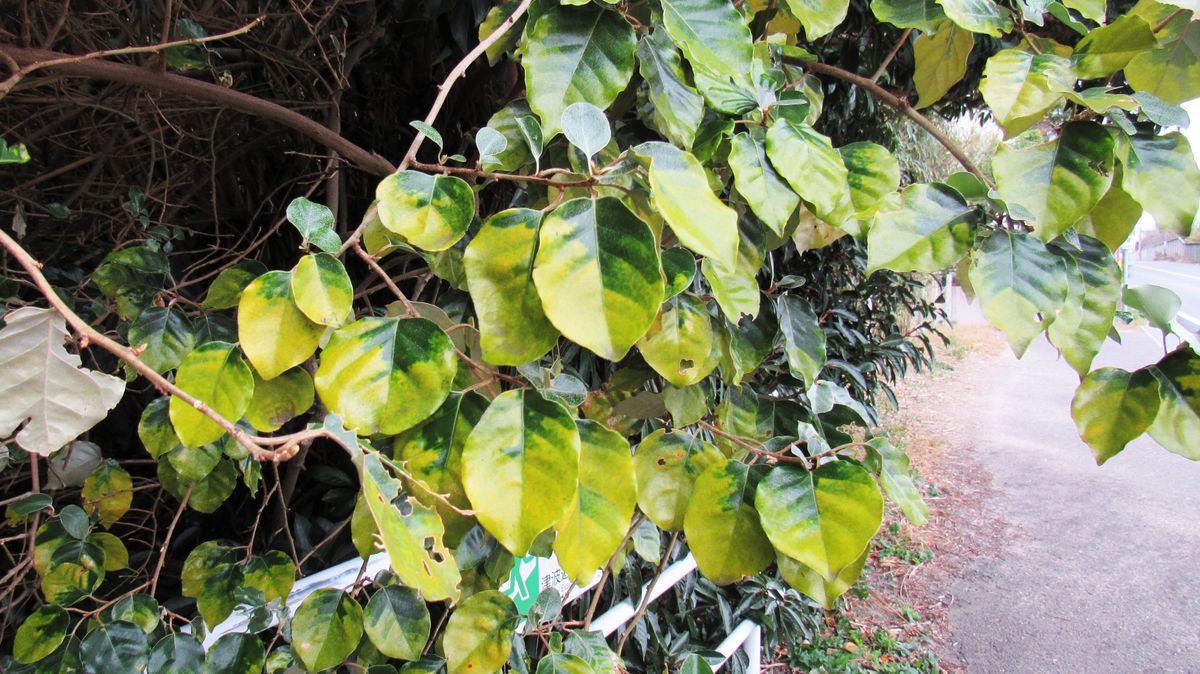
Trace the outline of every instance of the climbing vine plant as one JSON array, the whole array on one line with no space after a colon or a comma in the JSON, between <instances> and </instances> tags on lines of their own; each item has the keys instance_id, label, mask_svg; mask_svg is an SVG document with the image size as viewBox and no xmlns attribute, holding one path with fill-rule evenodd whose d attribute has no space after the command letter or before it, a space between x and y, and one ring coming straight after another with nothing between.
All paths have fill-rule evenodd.
<instances>
[{"instance_id":1,"label":"climbing vine plant","mask_svg":"<svg viewBox=\"0 0 1200 674\"><path fill-rule=\"evenodd\" d=\"M82 508L33 493L6 500L10 517L35 523L30 556L45 600L17 630L11 658L30 671L322 671L353 660L361 671L435 671L444 664L449 674L606 672L620 661L584 624L563 624L546 601L524 619L487 570L528 554L554 555L575 584L608 579L639 532L658 529L686 542L702 574L717 584L733 584L775 566L789 585L828 606L857 579L889 498L917 525L927 516L901 451L872 433L873 413L839 384L826 352L827 321L774 266L774 251L818 249L848 235L866 244L869 273L956 271L1018 356L1044 334L1083 379L1070 411L1100 464L1145 432L1171 451L1200 460L1200 357L1186 344L1136 372L1092 367L1122 301L1169 334L1178 300L1160 288L1125 289L1114 253L1145 209L1163 227L1190 236L1200 200L1200 174L1182 134L1154 132L1185 119L1177 105L1200 92L1200 28L1189 5L1144 0L1118 17L1094 1L872 0L873 15L904 32L892 55L912 39L917 100L902 99L872 78L820 60L806 47L839 27L848 1L655 0L640 3L525 0L497 3L479 28L480 45L453 71L399 168L378 183L375 200L348 237L328 208L300 197L286 211L304 242L292 268L270 270L250 259L221 271L194 312L156 301L171 270L160 246L134 246L108 254L91 278L128 326L123 344L90 326L62 300L18 242L0 231L0 242L50 303L11 308L0 331L0 433L37 460L61 452L118 404L127 380L145 378L163 394L143 411L138 432L163 487L193 510L213 513L240 483L257 493L263 465L287 461L315 442L348 453L360 475L352 538L362 555L386 552L388 571L353 591L319 588L292 612L285 608L298 568L289 554L219 539L196 545L182 571L182 588L199 613L186 627L157 604L154 580L94 612L75 609L129 563L123 541L106 530L130 509L130 475L114 462L102 462L85 478ZM833 143L817 129L829 86L851 87L897 109L937 138L964 169L940 182L902 185L898 163L886 148L870 142ZM446 156L436 125L444 95L482 54L519 62L526 88L476 133L474 157ZM978 90L1007 137L985 174L921 113L962 80L974 48L996 43ZM410 300L380 262L396 252L419 255L437 277L469 294L470 304L452 309ZM366 305L346 270L355 257L396 295L386 308ZM124 362L124 377L89 369L65 343L73 334L78 345L107 351ZM200 639L239 608L249 619L205 649ZM1079 33L1072 47L1036 33L1052 25ZM602 382L563 368L567 358L605 376ZM440 150L432 164L415 159L425 140ZM537 633L544 647L526 650L521 636Z\"/></svg>"}]
</instances>

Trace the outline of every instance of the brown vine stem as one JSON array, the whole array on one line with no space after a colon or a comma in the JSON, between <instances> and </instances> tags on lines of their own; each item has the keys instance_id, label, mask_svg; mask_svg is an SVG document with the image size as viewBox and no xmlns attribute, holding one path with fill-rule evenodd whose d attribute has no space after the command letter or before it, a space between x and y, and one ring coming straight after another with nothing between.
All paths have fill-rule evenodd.
<instances>
[{"instance_id":1,"label":"brown vine stem","mask_svg":"<svg viewBox=\"0 0 1200 674\"><path fill-rule=\"evenodd\" d=\"M132 367L149 381L161 392L175 396L204 414L228 432L259 461L281 462L294 457L298 445L290 436L281 436L277 438L261 438L251 436L216 412L204 402L188 394L144 363L134 350L111 339L91 326L65 304L41 272L42 265L4 231L0 229L0 246L7 250L27 272L35 285L53 309L63 317L86 343L98 345ZM285 445L277 450L263 449L260 442Z\"/></svg>"},{"instance_id":2,"label":"brown vine stem","mask_svg":"<svg viewBox=\"0 0 1200 674\"><path fill-rule=\"evenodd\" d=\"M1178 8L1155 26L1153 27L1152 32L1156 34L1162 30L1181 14L1187 10L1183 8Z\"/></svg>"},{"instance_id":3,"label":"brown vine stem","mask_svg":"<svg viewBox=\"0 0 1200 674\"><path fill-rule=\"evenodd\" d=\"M0 100L6 95L26 76L39 69L75 64L87 61L115 56L162 52L167 49L221 40L245 34L266 20L263 14L242 27L217 35L198 38L190 38L176 41L138 47L129 47L98 51L75 56L70 56L28 63L15 71L4 81L0 83Z\"/></svg>"},{"instance_id":4,"label":"brown vine stem","mask_svg":"<svg viewBox=\"0 0 1200 674\"><path fill-rule=\"evenodd\" d=\"M902 33L870 79L874 83L878 82L902 47L907 41L913 30L912 28L907 28Z\"/></svg>"},{"instance_id":5,"label":"brown vine stem","mask_svg":"<svg viewBox=\"0 0 1200 674\"><path fill-rule=\"evenodd\" d=\"M0 44L0 59L23 66L38 64L38 69L48 68L60 74L115 82L174 94L208 102L281 124L332 150L362 170L377 176L387 176L396 168L386 159L359 146L314 120L271 101L208 82L128 64L99 60L82 61L72 60L79 58L51 51ZM54 66L46 66L47 62L59 62Z\"/></svg>"},{"instance_id":6,"label":"brown vine stem","mask_svg":"<svg viewBox=\"0 0 1200 674\"><path fill-rule=\"evenodd\" d=\"M486 171L469 167L459 167L419 162L414 160L407 165L425 172L467 176L492 180L534 183L560 188L579 187L594 187L600 183L594 178L574 181L555 182L552 178L546 177L552 170L555 174L564 172L552 169L542 173L528 175L494 172Z\"/></svg>"},{"instance_id":7,"label":"brown vine stem","mask_svg":"<svg viewBox=\"0 0 1200 674\"><path fill-rule=\"evenodd\" d=\"M432 126L454 85L466 72L470 65L486 52L488 48L501 39L526 12L534 0L524 0L498 28L463 57L439 86L436 98L424 120L425 124ZM374 219L377 209L374 205L367 211L360 223L347 239L338 252L339 256L345 254L361 237L368 223ZM426 137L424 133L419 130L404 156L399 167L388 171L389 175L414 165L416 155Z\"/></svg>"},{"instance_id":8,"label":"brown vine stem","mask_svg":"<svg viewBox=\"0 0 1200 674\"><path fill-rule=\"evenodd\" d=\"M419 315L412 303L394 282L388 274L378 263L376 259L372 256L358 243L354 242L352 247L355 252L399 299L405 307L406 314L411 317L415 317Z\"/></svg>"},{"instance_id":9,"label":"brown vine stem","mask_svg":"<svg viewBox=\"0 0 1200 674\"><path fill-rule=\"evenodd\" d=\"M162 569L167 556L167 551L175 529L177 524L186 508L194 487L196 483L192 483L188 487L170 524L160 550L160 555L155 568L153 575L149 584L149 593L152 597L155 592Z\"/></svg>"},{"instance_id":10,"label":"brown vine stem","mask_svg":"<svg viewBox=\"0 0 1200 674\"><path fill-rule=\"evenodd\" d=\"M964 168L990 187L994 188L994 184L974 163L959 146L927 118L898 96L888 91L869 78L823 63L792 57L785 57L784 62L815 73L832 76L863 88L880 100L899 111L927 132L949 151Z\"/></svg>"}]
</instances>

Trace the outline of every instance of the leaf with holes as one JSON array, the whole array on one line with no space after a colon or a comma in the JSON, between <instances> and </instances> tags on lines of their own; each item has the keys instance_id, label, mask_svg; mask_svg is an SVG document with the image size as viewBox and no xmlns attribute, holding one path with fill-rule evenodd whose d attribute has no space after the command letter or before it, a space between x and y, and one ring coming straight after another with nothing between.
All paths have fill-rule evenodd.
<instances>
[{"instance_id":1,"label":"leaf with holes","mask_svg":"<svg viewBox=\"0 0 1200 674\"><path fill-rule=\"evenodd\" d=\"M714 356L714 335L707 307L703 301L689 295L679 295L664 303L661 311L646 333L638 343L638 348L648 364L673 385L682 387L696 383L708 375L717 366L717 360Z\"/></svg>"},{"instance_id":2,"label":"leaf with holes","mask_svg":"<svg viewBox=\"0 0 1200 674\"><path fill-rule=\"evenodd\" d=\"M707 467L724 459L716 447L695 437L676 431L669 433L661 429L644 438L635 450L634 461L639 507L654 524L666 531L682 530L696 480Z\"/></svg>"}]
</instances>

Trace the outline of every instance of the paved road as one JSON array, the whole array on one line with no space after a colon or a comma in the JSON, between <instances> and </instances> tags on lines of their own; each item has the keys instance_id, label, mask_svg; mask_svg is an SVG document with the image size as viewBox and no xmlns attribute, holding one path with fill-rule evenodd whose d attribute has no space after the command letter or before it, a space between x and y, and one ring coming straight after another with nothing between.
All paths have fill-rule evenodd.
<instances>
[{"instance_id":1,"label":"paved road","mask_svg":"<svg viewBox=\"0 0 1200 674\"><path fill-rule=\"evenodd\" d=\"M980 562L952 584L951 624L971 672L1115 672L1200 672L1200 464L1167 452L1149 438L1141 438L1100 468L1076 433L1068 411L1078 378L1043 338L1019 362L1008 352L992 358L973 376L971 390L956 413L966 432L960 443L991 474L996 492L995 505L1015 530L995 557ZM1109 342L1095 364L1136 368L1162 356L1161 342L1140 330L1126 331L1123 347ZM1138 264L1133 271L1131 284L1150 282L1176 288L1193 315L1200 315L1200 274L1195 281L1165 273L1175 267ZM1192 265L1179 273L1199 274Z\"/></svg>"},{"instance_id":2,"label":"paved road","mask_svg":"<svg viewBox=\"0 0 1200 674\"><path fill-rule=\"evenodd\" d=\"M1174 290L1181 300L1180 319L1188 329L1196 330L1200 329L1200 265L1165 261L1131 261L1128 266L1127 283L1130 287L1149 284L1162 286Z\"/></svg>"}]
</instances>

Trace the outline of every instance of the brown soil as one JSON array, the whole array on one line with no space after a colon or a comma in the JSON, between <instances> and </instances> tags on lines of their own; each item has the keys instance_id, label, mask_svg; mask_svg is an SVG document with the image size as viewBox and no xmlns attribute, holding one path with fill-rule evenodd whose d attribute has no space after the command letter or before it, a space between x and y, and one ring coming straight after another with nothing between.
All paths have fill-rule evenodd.
<instances>
[{"instance_id":1,"label":"brown soil","mask_svg":"<svg viewBox=\"0 0 1200 674\"><path fill-rule=\"evenodd\" d=\"M972 561L997 549L1006 532L1003 520L989 507L990 477L972 458L968 448L956 445L962 418L955 410L981 381L971 375L988 356L1006 348L1002 336L989 327L963 326L953 330L953 345L940 350L934 371L909 376L895 388L901 408L884 414L881 425L895 443L906 449L930 510L929 522L922 527L914 527L894 508L888 510L883 530L893 546L919 553L922 549L932 552L932 559L924 562L904 559L881 549L874 550L865 585L870 590L866 599L849 598L846 613L853 626L868 634L882 628L898 638L926 641L946 672L964 672L947 613L955 598L946 591L954 574ZM905 608L917 611L920 617L911 621L905 616ZM895 533L888 529L894 522L900 529Z\"/></svg>"}]
</instances>

